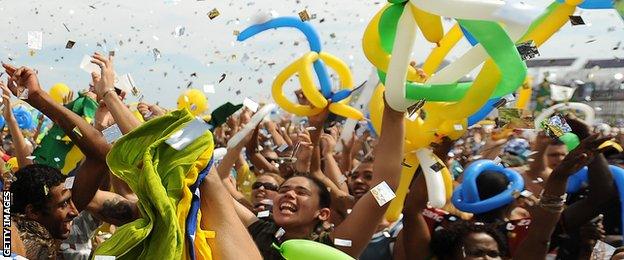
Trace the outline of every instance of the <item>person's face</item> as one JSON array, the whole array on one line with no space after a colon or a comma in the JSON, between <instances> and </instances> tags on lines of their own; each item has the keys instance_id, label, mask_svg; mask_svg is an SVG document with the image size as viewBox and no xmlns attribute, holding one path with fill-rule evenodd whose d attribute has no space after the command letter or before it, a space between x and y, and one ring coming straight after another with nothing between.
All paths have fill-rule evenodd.
<instances>
[{"instance_id":1,"label":"person's face","mask_svg":"<svg viewBox=\"0 0 624 260\"><path fill-rule=\"evenodd\" d=\"M502 259L499 251L497 242L489 234L485 233L471 233L466 236L463 240L463 244L458 250L455 259Z\"/></svg>"},{"instance_id":2,"label":"person's face","mask_svg":"<svg viewBox=\"0 0 624 260\"><path fill-rule=\"evenodd\" d=\"M51 198L47 205L48 209L47 212L43 212L37 213L35 220L37 221L45 227L55 239L68 239L71 230L72 220L79 214L71 199L71 190L66 189L63 184L50 188Z\"/></svg>"},{"instance_id":3,"label":"person's face","mask_svg":"<svg viewBox=\"0 0 624 260\"><path fill-rule=\"evenodd\" d=\"M619 252L616 254L612 255L610 259L613 260L620 260L624 259L624 252Z\"/></svg>"},{"instance_id":4,"label":"person's face","mask_svg":"<svg viewBox=\"0 0 624 260\"><path fill-rule=\"evenodd\" d=\"M545 150L545 160L546 166L552 169L556 168L562 161L567 154L568 154L567 147L564 145L548 145L546 149Z\"/></svg>"},{"instance_id":5,"label":"person's face","mask_svg":"<svg viewBox=\"0 0 624 260\"><path fill-rule=\"evenodd\" d=\"M354 196L356 200L360 198L370 190L370 186L372 179L372 173L373 167L372 163L362 163L357 167L355 171L353 171L347 180L347 182L350 194Z\"/></svg>"},{"instance_id":6,"label":"person's face","mask_svg":"<svg viewBox=\"0 0 624 260\"><path fill-rule=\"evenodd\" d=\"M277 194L277 189L279 188L279 184L277 182L273 177L266 175L260 175L256 180L252 187L253 188L251 192L252 200L254 207L260 206L264 206L264 204L269 204L262 201L268 200L272 201ZM258 210L265 210L263 208Z\"/></svg>"},{"instance_id":7,"label":"person's face","mask_svg":"<svg viewBox=\"0 0 624 260\"><path fill-rule=\"evenodd\" d=\"M304 227L316 224L318 220L326 221L329 217L329 208L319 208L319 192L318 187L305 177L293 177L284 182L279 189L276 197L274 198L273 215L274 220L277 225L285 228L294 227Z\"/></svg>"}]
</instances>

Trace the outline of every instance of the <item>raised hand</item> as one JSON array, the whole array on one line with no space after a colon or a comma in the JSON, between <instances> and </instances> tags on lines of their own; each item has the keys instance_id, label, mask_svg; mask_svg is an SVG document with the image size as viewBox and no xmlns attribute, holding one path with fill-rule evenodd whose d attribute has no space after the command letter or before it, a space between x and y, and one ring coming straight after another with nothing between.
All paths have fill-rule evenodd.
<instances>
[{"instance_id":1,"label":"raised hand","mask_svg":"<svg viewBox=\"0 0 624 260\"><path fill-rule=\"evenodd\" d=\"M591 162L594 157L595 153L599 152L599 146L603 143L612 137L608 137L598 138L598 134L594 134L582 140L578 147L573 150L566 156L558 167L554 170L552 174L558 175L569 176L579 171L583 167Z\"/></svg>"},{"instance_id":2,"label":"raised hand","mask_svg":"<svg viewBox=\"0 0 624 260\"><path fill-rule=\"evenodd\" d=\"M326 156L330 156L333 154L336 144L336 140L333 136L329 134L323 133L321 136L320 141L322 152L322 154Z\"/></svg>"},{"instance_id":3,"label":"raised hand","mask_svg":"<svg viewBox=\"0 0 624 260\"><path fill-rule=\"evenodd\" d=\"M92 78L94 82L94 89L99 99L103 99L108 92L114 92L115 73L113 67L113 56L106 57L99 53L95 52L92 58L91 62L99 66L101 70L101 74L93 73Z\"/></svg>"},{"instance_id":4,"label":"raised hand","mask_svg":"<svg viewBox=\"0 0 624 260\"><path fill-rule=\"evenodd\" d=\"M13 94L14 95L26 100L28 100L28 96L33 96L38 95L43 92L41 89L36 73L33 69L27 67L23 67L17 68L9 64L3 64L2 65L9 76L8 87Z\"/></svg>"}]
</instances>

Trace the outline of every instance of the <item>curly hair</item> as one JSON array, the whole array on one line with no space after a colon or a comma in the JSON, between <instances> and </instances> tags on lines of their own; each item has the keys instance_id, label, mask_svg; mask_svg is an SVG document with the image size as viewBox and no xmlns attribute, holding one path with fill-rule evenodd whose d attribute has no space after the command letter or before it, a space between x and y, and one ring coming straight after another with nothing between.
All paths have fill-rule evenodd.
<instances>
[{"instance_id":1,"label":"curly hair","mask_svg":"<svg viewBox=\"0 0 624 260\"><path fill-rule=\"evenodd\" d=\"M453 259L457 248L458 248L462 245L463 241L469 234L478 233L485 233L492 237L497 243L499 252L503 255L508 255L506 237L497 230L495 225L480 223L469 221L460 220L452 224L448 228L435 231L431 238L430 247L433 254L439 259Z\"/></svg>"},{"instance_id":2,"label":"curly hair","mask_svg":"<svg viewBox=\"0 0 624 260\"><path fill-rule=\"evenodd\" d=\"M47 203L51 198L49 191L51 188L59 185L64 182L65 178L58 169L48 166L40 164L34 164L23 167L15 173L16 179L11 185L10 190L13 195L13 201L11 209L11 214L25 214L26 206L30 204L37 211L45 213L48 211Z\"/></svg>"}]
</instances>

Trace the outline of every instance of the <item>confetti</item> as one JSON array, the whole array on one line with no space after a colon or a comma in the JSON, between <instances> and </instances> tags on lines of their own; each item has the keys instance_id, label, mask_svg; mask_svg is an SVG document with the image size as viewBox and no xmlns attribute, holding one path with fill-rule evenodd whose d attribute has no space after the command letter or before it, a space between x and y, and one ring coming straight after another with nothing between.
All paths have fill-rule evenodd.
<instances>
[{"instance_id":1,"label":"confetti","mask_svg":"<svg viewBox=\"0 0 624 260\"><path fill-rule=\"evenodd\" d=\"M179 37L183 36L185 31L185 27L183 26L177 26L174 30L174 35L176 38Z\"/></svg>"},{"instance_id":2,"label":"confetti","mask_svg":"<svg viewBox=\"0 0 624 260\"><path fill-rule=\"evenodd\" d=\"M42 41L43 33L40 31L29 31L28 34L28 41L27 45L29 49L40 50L42 49Z\"/></svg>"},{"instance_id":3,"label":"confetti","mask_svg":"<svg viewBox=\"0 0 624 260\"><path fill-rule=\"evenodd\" d=\"M249 109L253 112L256 113L259 107L259 104L256 102L247 97L243 100L243 106L247 107Z\"/></svg>"},{"instance_id":4,"label":"confetti","mask_svg":"<svg viewBox=\"0 0 624 260\"><path fill-rule=\"evenodd\" d=\"M117 124L115 124L103 130L102 133L107 142L107 143L111 144L113 143L123 136L123 134Z\"/></svg>"},{"instance_id":5,"label":"confetti","mask_svg":"<svg viewBox=\"0 0 624 260\"><path fill-rule=\"evenodd\" d=\"M20 100L24 100L28 99L29 95L29 90L27 88L23 88L22 90L18 89L18 97Z\"/></svg>"},{"instance_id":6,"label":"confetti","mask_svg":"<svg viewBox=\"0 0 624 260\"><path fill-rule=\"evenodd\" d=\"M153 48L152 52L153 52L154 57L154 61L158 61L161 57L161 53L157 48Z\"/></svg>"},{"instance_id":7,"label":"confetti","mask_svg":"<svg viewBox=\"0 0 624 260\"><path fill-rule=\"evenodd\" d=\"M208 13L208 17L212 20L220 15L220 12L215 8L213 9Z\"/></svg>"},{"instance_id":8,"label":"confetti","mask_svg":"<svg viewBox=\"0 0 624 260\"><path fill-rule=\"evenodd\" d=\"M80 137L84 137L83 136L81 132L77 126L71 131L74 133L78 136Z\"/></svg>"},{"instance_id":9,"label":"confetti","mask_svg":"<svg viewBox=\"0 0 624 260\"><path fill-rule=\"evenodd\" d=\"M66 189L70 189L71 190L74 184L75 177L73 176L66 178L65 183L64 181L64 186Z\"/></svg>"},{"instance_id":10,"label":"confetti","mask_svg":"<svg viewBox=\"0 0 624 260\"><path fill-rule=\"evenodd\" d=\"M69 28L68 27L65 23L62 23L65 29L69 32L70 32Z\"/></svg>"},{"instance_id":11,"label":"confetti","mask_svg":"<svg viewBox=\"0 0 624 260\"><path fill-rule=\"evenodd\" d=\"M260 218L262 218L269 217L270 213L270 211L268 210L264 210L266 211L261 211L257 213L257 217Z\"/></svg>"},{"instance_id":12,"label":"confetti","mask_svg":"<svg viewBox=\"0 0 624 260\"><path fill-rule=\"evenodd\" d=\"M442 163L437 162L436 163L430 166L430 167L434 172L438 172L444 168L444 165L440 164Z\"/></svg>"},{"instance_id":13,"label":"confetti","mask_svg":"<svg viewBox=\"0 0 624 260\"><path fill-rule=\"evenodd\" d=\"M570 21L572 26L579 25L585 25L585 23L582 17L580 16L570 15L569 18Z\"/></svg>"},{"instance_id":14,"label":"confetti","mask_svg":"<svg viewBox=\"0 0 624 260\"><path fill-rule=\"evenodd\" d=\"M226 76L226 75L224 72L220 77L220 78L218 82L219 83L223 82L225 80Z\"/></svg>"},{"instance_id":15,"label":"confetti","mask_svg":"<svg viewBox=\"0 0 624 260\"><path fill-rule=\"evenodd\" d=\"M309 21L310 19L310 17L307 11L308 10L304 10L298 13L298 14L301 20L305 22L305 21Z\"/></svg>"},{"instance_id":16,"label":"confetti","mask_svg":"<svg viewBox=\"0 0 624 260\"><path fill-rule=\"evenodd\" d=\"M521 43L516 46L519 53L523 61L524 60L529 60L540 55L538 50L533 40L532 40L525 42Z\"/></svg>"},{"instance_id":17,"label":"confetti","mask_svg":"<svg viewBox=\"0 0 624 260\"><path fill-rule=\"evenodd\" d=\"M205 93L209 93L211 94L216 93L214 85L210 84L206 84L204 85L203 86L203 90Z\"/></svg>"},{"instance_id":18,"label":"confetti","mask_svg":"<svg viewBox=\"0 0 624 260\"><path fill-rule=\"evenodd\" d=\"M75 44L75 42L71 40L67 40L69 41L67 42L65 48L68 49L72 49Z\"/></svg>"}]
</instances>

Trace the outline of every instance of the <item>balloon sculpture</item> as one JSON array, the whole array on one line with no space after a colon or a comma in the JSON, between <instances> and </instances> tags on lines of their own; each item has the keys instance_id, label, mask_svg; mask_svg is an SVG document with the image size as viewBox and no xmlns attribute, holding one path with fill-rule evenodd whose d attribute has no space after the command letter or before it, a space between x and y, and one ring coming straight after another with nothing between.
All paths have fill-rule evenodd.
<instances>
[{"instance_id":1,"label":"balloon sculpture","mask_svg":"<svg viewBox=\"0 0 624 260\"><path fill-rule=\"evenodd\" d=\"M471 164L464 172L464 178L462 183L453 193L452 201L455 207L462 211L477 214L487 212L501 207L514 201L514 193L524 191L524 180L520 174L512 170L497 164L489 160L479 160ZM477 177L485 171L493 171L505 175L509 182L508 188L503 192L485 200L480 199L477 187Z\"/></svg>"},{"instance_id":2,"label":"balloon sculpture","mask_svg":"<svg viewBox=\"0 0 624 260\"><path fill-rule=\"evenodd\" d=\"M272 96L276 103L283 109L291 113L301 116L311 116L319 114L326 108L331 112L341 116L358 120L364 119L363 114L358 110L348 105L349 97L354 85L352 77L347 65L340 59L328 53L321 51L321 44L318 35L312 26L294 17L279 17L261 24L254 25L246 29L239 34L237 40L243 41L257 34L269 29L275 29L284 27L289 28L295 28L301 31L307 38L311 51L307 53L284 69L276 78L272 87ZM296 73L298 73L302 92L311 105L303 105L290 102L286 97L283 91L283 86L286 81ZM332 68L338 74L342 91L332 92L331 84L325 64ZM315 86L311 66L312 63L317 78L320 83L320 90Z\"/></svg>"},{"instance_id":3,"label":"balloon sculpture","mask_svg":"<svg viewBox=\"0 0 624 260\"><path fill-rule=\"evenodd\" d=\"M435 167L437 159L428 147L447 137L453 140L461 137L468 127L480 121L492 111L501 98L514 92L525 81L526 67L515 45L532 41L535 46L540 46L566 23L582 0L571 0L561 3L554 1L538 18L532 9L514 3L498 1L449 0L445 1L423 0L395 0L388 4L373 17L364 34L363 47L366 57L378 70L380 78L386 87L385 100L392 109L405 112L420 100L427 101L422 108L422 116L405 120L407 130L406 137L404 166L396 197L392 202L386 214L388 220L393 221L397 219L401 211L406 193L417 165L421 165L426 179L430 203L435 207L441 207L446 203L447 195L444 173L439 167ZM437 45L422 65L422 74L408 64L418 27L427 40ZM440 65L445 57L464 35L474 46L466 54L437 73L428 78ZM384 90L379 89L370 104L371 119L376 131L380 130ZM483 62L485 62L474 82L460 83L455 82ZM441 24L440 16L455 18L458 22L444 36Z\"/></svg>"},{"instance_id":4,"label":"balloon sculpture","mask_svg":"<svg viewBox=\"0 0 624 260\"><path fill-rule=\"evenodd\" d=\"M208 107L208 102L203 92L196 89L190 89L180 96L177 101L177 105L178 109L186 108L195 116L202 114Z\"/></svg>"}]
</instances>

